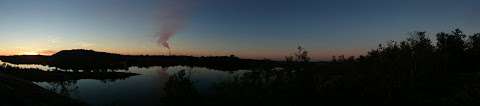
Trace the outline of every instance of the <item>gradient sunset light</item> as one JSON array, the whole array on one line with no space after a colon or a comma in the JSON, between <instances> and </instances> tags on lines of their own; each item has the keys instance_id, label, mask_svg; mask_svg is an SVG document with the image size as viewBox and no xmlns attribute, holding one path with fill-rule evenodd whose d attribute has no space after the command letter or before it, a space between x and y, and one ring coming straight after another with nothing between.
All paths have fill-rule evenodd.
<instances>
[{"instance_id":1,"label":"gradient sunset light","mask_svg":"<svg viewBox=\"0 0 480 106\"><path fill-rule=\"evenodd\" d=\"M180 30L169 40L173 54L180 55L206 56L227 55L233 54L245 58L261 58L281 59L295 51L297 46L304 46L313 58L319 60L329 60L332 55L343 54L347 56L363 54L382 43L391 40L401 40L408 37L408 32L417 31L439 32L444 31L449 31L455 28L461 28L467 33L480 32L479 7L475 4L480 4L479 0L360 0L356 1L334 0L187 0L192 3L191 12L185 21L185 26ZM157 43L156 35L160 28L158 15L162 13L162 4L169 0L0 0L0 55L50 55L61 50L72 49L87 49L124 54L141 55L163 55L168 54L168 50Z\"/></svg>"}]
</instances>

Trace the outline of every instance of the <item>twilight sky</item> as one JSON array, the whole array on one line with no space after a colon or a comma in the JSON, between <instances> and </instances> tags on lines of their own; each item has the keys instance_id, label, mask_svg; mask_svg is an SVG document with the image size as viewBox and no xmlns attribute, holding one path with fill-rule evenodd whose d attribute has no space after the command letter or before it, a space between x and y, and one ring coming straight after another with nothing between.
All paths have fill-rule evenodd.
<instances>
[{"instance_id":1,"label":"twilight sky","mask_svg":"<svg viewBox=\"0 0 480 106\"><path fill-rule=\"evenodd\" d=\"M297 45L301 45L310 51L313 58L321 60L328 60L333 55L357 55L365 53L379 44L391 40L401 40L408 37L408 32L417 31L427 31L431 32L448 31L455 28L460 28L469 34L480 31L480 0L188 0L192 5L183 28L169 40L172 47L172 53L184 55L204 56L233 54L246 58L265 58L280 59L294 51ZM162 7L167 0L0 0L0 55L31 54L51 54L60 50L69 49L89 49L126 54L166 54L168 50L156 42L161 20L158 15L163 13Z\"/></svg>"}]
</instances>

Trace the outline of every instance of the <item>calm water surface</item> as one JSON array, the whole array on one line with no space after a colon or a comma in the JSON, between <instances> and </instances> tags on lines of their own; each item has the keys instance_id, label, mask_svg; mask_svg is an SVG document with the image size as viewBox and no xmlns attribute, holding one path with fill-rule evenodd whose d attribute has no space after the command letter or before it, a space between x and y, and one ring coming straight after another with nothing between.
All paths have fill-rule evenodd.
<instances>
[{"instance_id":1,"label":"calm water surface","mask_svg":"<svg viewBox=\"0 0 480 106\"><path fill-rule=\"evenodd\" d=\"M192 80L194 80L196 89L206 96L213 91L210 90L211 85L215 83L232 77L236 75L240 75L245 72L249 72L246 70L241 70L233 72L224 71L198 67L187 67L183 66L163 67L156 67L142 68L136 67L132 67L127 70L116 70L122 72L130 72L142 74L124 79L110 80L100 80L86 79L73 81L55 82L35 82L35 84L50 90L85 102L91 105L101 106L108 105L135 105L142 106L161 105L160 100L164 93L163 89L165 84L168 80L168 77L182 70L185 70L187 74L191 75ZM13 66L27 68L37 68L45 70L50 70L56 68L39 65L19 65L4 63Z\"/></svg>"}]
</instances>

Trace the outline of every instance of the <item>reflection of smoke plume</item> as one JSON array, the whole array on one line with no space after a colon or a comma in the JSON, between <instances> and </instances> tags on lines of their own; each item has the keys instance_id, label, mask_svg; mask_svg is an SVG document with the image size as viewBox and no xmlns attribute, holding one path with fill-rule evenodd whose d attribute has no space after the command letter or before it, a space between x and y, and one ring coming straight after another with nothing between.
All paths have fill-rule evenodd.
<instances>
[{"instance_id":1,"label":"reflection of smoke plume","mask_svg":"<svg viewBox=\"0 0 480 106\"><path fill-rule=\"evenodd\" d=\"M168 42L172 36L174 36L177 32L179 30L183 28L186 20L189 14L190 7L192 6L192 0L165 0L161 8L160 19L160 33L156 36L159 36L157 42L159 44L169 49L170 49L170 46Z\"/></svg>"}]
</instances>

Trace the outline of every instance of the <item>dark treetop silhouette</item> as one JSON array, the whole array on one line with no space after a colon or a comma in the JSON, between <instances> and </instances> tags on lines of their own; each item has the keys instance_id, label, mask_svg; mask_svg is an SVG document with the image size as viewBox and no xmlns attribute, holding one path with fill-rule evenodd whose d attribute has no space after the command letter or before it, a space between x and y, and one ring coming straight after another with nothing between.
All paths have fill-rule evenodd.
<instances>
[{"instance_id":1,"label":"dark treetop silhouette","mask_svg":"<svg viewBox=\"0 0 480 106\"><path fill-rule=\"evenodd\" d=\"M436 45L426 36L426 32L412 32L410 38L400 42L392 41L371 51L366 55L356 58L352 57L347 59L343 56L327 64L312 64L308 62L307 52L302 48L293 56L286 58L291 62L282 68L253 70L240 76L216 84L212 87L216 92L210 95L200 95L189 85L195 82L190 79L188 74L180 73L171 77L165 90L170 92L165 98L167 104L177 104L202 103L212 105L304 105L312 104L357 105L409 105L413 104L424 105L478 105L480 98L480 77L478 73L480 68L479 59L480 34L475 34L467 37L461 30L457 29L449 33L436 33L437 39ZM190 99L184 98L195 97Z\"/></svg>"}]
</instances>

